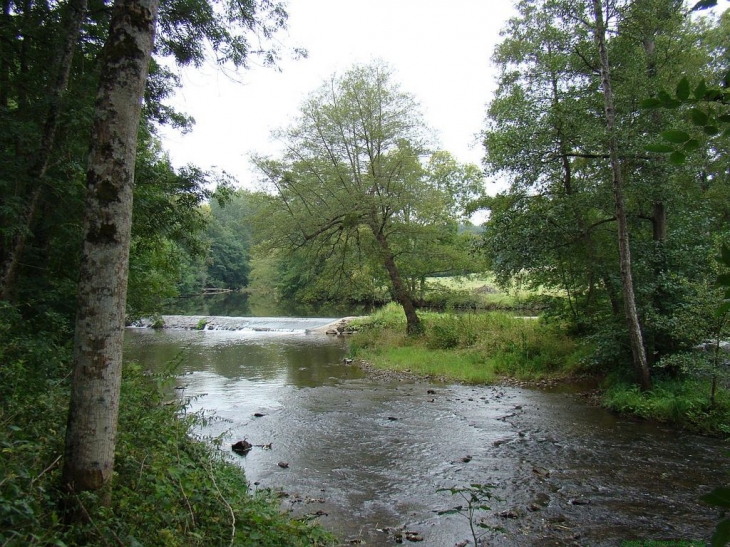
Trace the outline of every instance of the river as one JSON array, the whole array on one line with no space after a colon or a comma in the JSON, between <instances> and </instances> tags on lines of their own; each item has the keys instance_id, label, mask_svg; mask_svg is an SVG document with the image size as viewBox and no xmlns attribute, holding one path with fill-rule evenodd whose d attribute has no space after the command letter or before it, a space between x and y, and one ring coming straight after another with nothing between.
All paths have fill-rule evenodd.
<instances>
[{"instance_id":1,"label":"river","mask_svg":"<svg viewBox=\"0 0 730 547\"><path fill-rule=\"evenodd\" d=\"M693 540L704 546L720 516L717 510L700 503L699 497L727 480L727 443L617 416L588 404L574 389L534 390L500 386L471 386L371 379L358 368L342 362L348 351L346 338L304 333L312 321L281 329L229 331L127 329L124 355L154 369L176 361L177 392L189 400L191 409L214 416L203 433L223 437L226 451L235 440L246 439L255 446L246 456L229 455L244 471L251 487L281 490L284 507L299 515L317 515L317 521L346 540L371 545L393 545L398 537L424 540L413 545L448 547L471 538L468 519L460 514L442 515L437 513L465 503L459 498L439 489L490 483L494 498L486 502L492 509L476 512L476 520L501 531L483 530L490 546L639 546L642 540Z\"/></svg>"}]
</instances>

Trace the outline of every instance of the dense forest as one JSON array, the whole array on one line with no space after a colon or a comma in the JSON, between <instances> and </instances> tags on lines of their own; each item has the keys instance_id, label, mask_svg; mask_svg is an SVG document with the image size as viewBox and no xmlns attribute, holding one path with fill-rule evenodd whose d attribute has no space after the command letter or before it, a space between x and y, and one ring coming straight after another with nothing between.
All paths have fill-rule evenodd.
<instances>
[{"instance_id":1,"label":"dense forest","mask_svg":"<svg viewBox=\"0 0 730 547\"><path fill-rule=\"evenodd\" d=\"M720 350L728 322L730 187L730 13L714 12L712 0L690 5L678 0L519 0L492 58L501 71L482 131L483 166L464 164L436 147L414 95L401 89L396 71L381 61L355 66L328 79L310 93L289 125L274 130L284 152L250 159L260 175L259 190L247 190L229 176L189 166L174 169L159 135L162 125L186 131L195 121L165 104L180 83L170 65L199 66L208 57L244 70L255 57L274 67L282 55L306 55L304 51L285 52L275 36L288 24L284 5L267 0L215 4L200 0L118 0L114 2L5 0L0 21L0 387L1 454L0 539L4 545L106 543L109 536L126 545L145 529L126 524L137 456L129 431L116 431L157 412L140 402L141 372L128 371L130 385L122 382L122 326L137 318L160 313L166 300L214 289L244 290L313 305L335 302L400 305L408 334L416 338L426 331L419 310L427 306L448 307L459 299L434 289L433 279L488 273L502 289L526 288L546 321L585 344L583 365L624 380L639 394L666 380L712 382L710 406L727 376ZM295 532L305 538L312 530L285 522L270 527L283 537ZM489 177L507 182L507 190L489 196L485 182ZM468 220L477 210L489 213L484 226L474 227ZM175 439L196 463L209 456ZM167 524L191 534L181 545L197 533L194 524ZM115 442L129 451L115 465ZM238 488L222 463L220 480ZM162 428L176 417L172 410L159 418ZM164 474L162 460L149 466L150 472ZM93 494L102 512L88 514Z\"/></svg>"}]
</instances>

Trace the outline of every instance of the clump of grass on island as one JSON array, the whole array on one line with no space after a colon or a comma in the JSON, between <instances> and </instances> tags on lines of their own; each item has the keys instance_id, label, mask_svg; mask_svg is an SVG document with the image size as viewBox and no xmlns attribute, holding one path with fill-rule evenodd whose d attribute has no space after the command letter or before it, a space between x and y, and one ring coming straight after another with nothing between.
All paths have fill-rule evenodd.
<instances>
[{"instance_id":1,"label":"clump of grass on island","mask_svg":"<svg viewBox=\"0 0 730 547\"><path fill-rule=\"evenodd\" d=\"M470 383L491 383L501 376L509 376L529 380L568 375L576 371L586 350L558 328L536 319L516 317L504 312L448 313L418 312L424 326L424 335L412 338L405 334L405 319L401 306L390 304L357 323L359 331L350 344L354 356L369 361L376 367L417 373Z\"/></svg>"},{"instance_id":2,"label":"clump of grass on island","mask_svg":"<svg viewBox=\"0 0 730 547\"><path fill-rule=\"evenodd\" d=\"M635 415L642 418L677 424L693 431L714 435L726 436L730 435L730 396L726 389L718 390L712 400L712 383L710 379L683 378L655 378L653 389L642 393L637 385L616 380L604 395L604 406L618 413Z\"/></svg>"}]
</instances>

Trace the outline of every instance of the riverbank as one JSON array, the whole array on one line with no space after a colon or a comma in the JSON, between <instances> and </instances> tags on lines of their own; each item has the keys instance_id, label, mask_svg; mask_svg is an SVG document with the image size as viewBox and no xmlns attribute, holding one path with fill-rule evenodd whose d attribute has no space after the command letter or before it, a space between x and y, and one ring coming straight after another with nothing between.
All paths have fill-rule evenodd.
<instances>
[{"instance_id":1,"label":"riverbank","mask_svg":"<svg viewBox=\"0 0 730 547\"><path fill-rule=\"evenodd\" d=\"M66 501L86 517L82 521L67 525L59 512L62 456L69 394L63 350L44 356L44 362L58 364L58 376L47 376L37 384L40 390L23 381L23 363L12 361L0 368L0 384L3 388L3 400L0 406L0 447L0 544L4 546L77 545L97 546L126 545L202 547L212 545L234 545L243 547L278 546L330 546L338 544L323 528L281 513L279 500L270 491L250 489L246 476L206 439L199 437L204 416L186 411L184 401L170 394L171 375L148 372L135 363L126 363L123 376L113 484L110 506L101 502L99 493L87 492ZM0 353L7 355L7 345Z\"/></svg>"},{"instance_id":2,"label":"riverbank","mask_svg":"<svg viewBox=\"0 0 730 547\"><path fill-rule=\"evenodd\" d=\"M424 336L406 337L403 313L397 306L388 306L365 319L353 322L359 332L351 341L351 356L370 374L387 379L394 379L414 377L436 381L452 381L470 384L499 384L512 386L545 388L578 382L586 385L586 399L617 413L637 418L667 423L695 432L722 437L730 437L730 396L722 384L713 394L711 378L684 376L672 377L657 371L654 390L642 393L630 380L630 370L608 374L605 368L596 367L591 357L594 351L591 345L570 337L557 326L538 321L530 321L499 312L463 315L457 314L420 313L425 329Z\"/></svg>"},{"instance_id":3,"label":"riverbank","mask_svg":"<svg viewBox=\"0 0 730 547\"><path fill-rule=\"evenodd\" d=\"M251 487L279 492L282 508L301 518L312 518L339 536L342 545L392 545L408 531L423 538L418 544L430 547L454 546L468 537L468 523L462 516L438 514L463 502L443 489L480 484L493 484L492 511L479 511L477 519L505 531L487 537L493 547L530 547L573 544L577 533L583 546L614 547L624 540L702 539L708 536L717 512L698 501L723 472L725 459L722 443L610 414L560 387L542 389L435 382L436 378L411 381L405 372L382 382L364 374L348 356L350 336L260 336L255 333L144 332L138 329L127 332L127 356L143 356L163 367L165 356L184 348L177 385L191 402L188 412L200 411L214 417L199 433L222 441L221 447L245 472ZM244 456L232 455L230 445L245 438L254 447ZM682 481L661 480L678 475Z\"/></svg>"}]
</instances>

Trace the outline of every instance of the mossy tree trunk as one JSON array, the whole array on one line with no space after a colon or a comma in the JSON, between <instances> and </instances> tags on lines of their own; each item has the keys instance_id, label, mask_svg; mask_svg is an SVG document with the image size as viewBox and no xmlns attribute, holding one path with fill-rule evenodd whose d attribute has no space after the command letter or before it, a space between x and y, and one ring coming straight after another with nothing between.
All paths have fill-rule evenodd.
<instances>
[{"instance_id":1,"label":"mossy tree trunk","mask_svg":"<svg viewBox=\"0 0 730 547\"><path fill-rule=\"evenodd\" d=\"M103 54L103 62L96 102L87 175L82 262L79 285L74 350L74 365L63 474L63 486L70 493L105 489L105 498L108 499L113 469L121 379L122 348L128 267L135 159L141 104L153 43L159 0L115 0L109 33Z\"/></svg>"}]
</instances>

